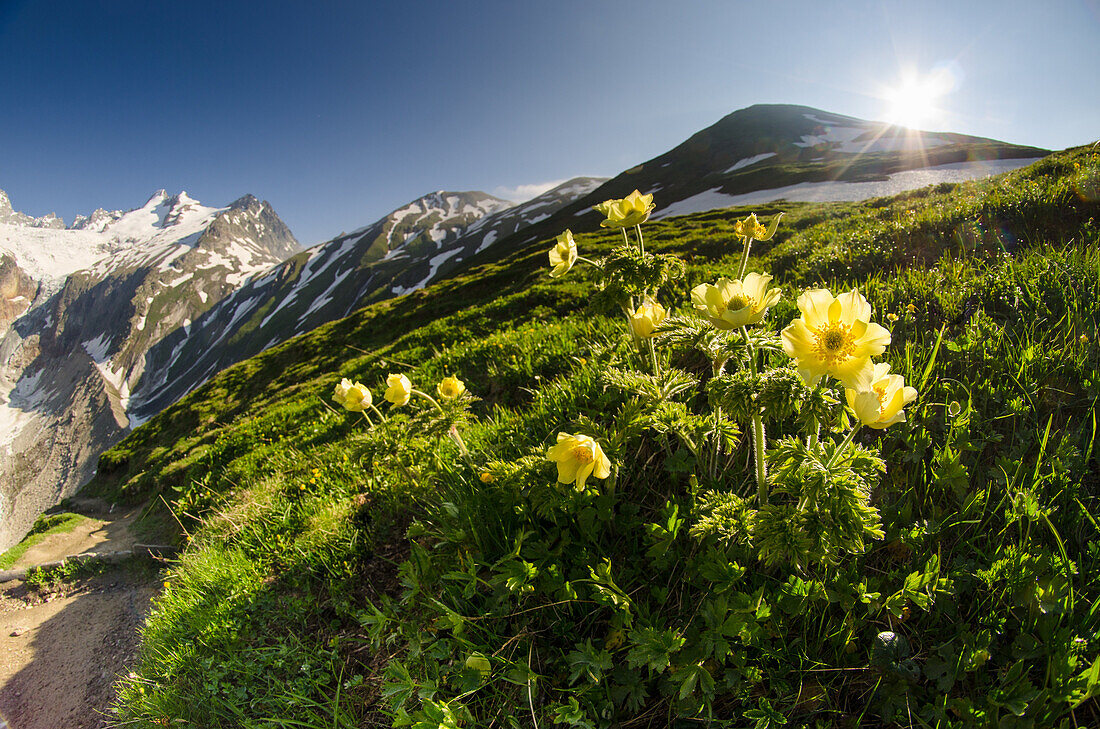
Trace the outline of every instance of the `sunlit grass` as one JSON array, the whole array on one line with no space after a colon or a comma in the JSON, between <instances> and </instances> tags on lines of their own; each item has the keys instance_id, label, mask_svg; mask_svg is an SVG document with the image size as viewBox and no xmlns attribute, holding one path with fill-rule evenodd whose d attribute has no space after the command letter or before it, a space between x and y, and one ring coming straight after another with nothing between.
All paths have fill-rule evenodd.
<instances>
[{"instance_id":1,"label":"sunlit grass","mask_svg":"<svg viewBox=\"0 0 1100 729\"><path fill-rule=\"evenodd\" d=\"M715 718L771 711L790 721L927 723L1012 721L1020 701L1036 706L1033 726L1088 725L1100 719L1094 702L1077 703L1090 690L1081 677L1100 647L1100 549L1096 401L1100 394L1100 266L1096 155L1077 150L993 181L936 188L863 204L777 205L756 212L789 211L773 242L760 246L749 270L771 271L786 295L768 317L774 326L797 316L793 296L802 286L859 287L894 335L885 359L921 391L906 427L875 438L891 466L875 498L887 533L867 554L825 574L769 571L739 555L744 574L716 593L713 576L687 575L653 549L661 541L605 526L608 506L637 524L673 525L668 499L688 518L692 475L658 440L610 455L624 467L616 500L559 500L548 487L533 498L504 477L487 484L460 462L449 440L417 439L397 461L358 420L328 399L340 376L360 380L380 395L385 374L400 371L425 388L454 373L480 398L462 435L472 451L503 463L544 452L555 433L584 417L604 427L629 398L605 383L606 366L638 356L621 336L625 319L594 296L592 274L579 266L559 281L547 281L546 241L419 293L376 305L235 366L153 420L105 456L92 490L134 500L163 495L189 533L190 542L145 630L140 666L124 686L118 706L127 725L154 726L182 719L201 726L361 726L381 722L383 674L391 700L408 685L411 702L458 694L487 725L559 703L566 722L570 696L592 701L590 682L566 668L609 655L608 709L664 721L708 680L696 671L693 683L628 668L631 645L619 646L611 612L593 603L507 590L512 551L544 573L553 565L581 582L594 580L581 566L608 558L618 585L638 604L654 604L695 631L724 607L745 619L726 639L740 655L722 672L700 664L716 686ZM720 211L646 224L647 247L687 258L686 279L660 293L662 303L684 312L690 287L731 273L739 261L732 228L742 211ZM622 237L610 232L577 237L584 256L603 255ZM889 657L875 640L885 630L904 636L907 648ZM414 422L398 409L381 433L397 440ZM749 451L735 450L731 479L751 480ZM463 672L475 653L489 658L491 680ZM673 555L691 545L685 528L669 542ZM577 508L577 516L550 522L547 512ZM648 651L666 645L658 630Z\"/></svg>"}]
</instances>

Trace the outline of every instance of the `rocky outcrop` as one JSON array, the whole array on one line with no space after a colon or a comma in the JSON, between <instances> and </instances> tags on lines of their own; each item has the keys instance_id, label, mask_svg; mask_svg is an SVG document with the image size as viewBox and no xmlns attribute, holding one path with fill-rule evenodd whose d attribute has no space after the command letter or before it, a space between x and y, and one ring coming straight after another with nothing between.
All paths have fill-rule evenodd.
<instances>
[{"instance_id":1,"label":"rocky outcrop","mask_svg":"<svg viewBox=\"0 0 1100 729\"><path fill-rule=\"evenodd\" d=\"M192 322L251 277L266 270L298 251L298 242L268 204L248 194L223 208L208 208L181 192L173 196L159 190L140 208L124 213L94 213L80 230L39 231L36 226L7 223L5 242L14 250L0 258L0 302L26 303L20 312L16 306L0 337L0 550L19 539L39 513L75 491L93 475L99 455L123 437L138 422L131 415L132 403L145 395L138 385L146 369L148 351L176 331L186 331ZM93 258L92 264L58 278L50 272L65 271L52 253L67 248ZM19 254L37 261L38 281L18 263Z\"/></svg>"},{"instance_id":2,"label":"rocky outcrop","mask_svg":"<svg viewBox=\"0 0 1100 729\"><path fill-rule=\"evenodd\" d=\"M0 189L0 224L5 224L44 228L64 229L65 225L62 219L52 212L44 216L36 218L14 210L9 197L4 191Z\"/></svg>"},{"instance_id":3,"label":"rocky outcrop","mask_svg":"<svg viewBox=\"0 0 1100 729\"><path fill-rule=\"evenodd\" d=\"M29 309L38 291L38 284L18 266L13 256L0 254L0 331L7 329L15 320Z\"/></svg>"}]
</instances>

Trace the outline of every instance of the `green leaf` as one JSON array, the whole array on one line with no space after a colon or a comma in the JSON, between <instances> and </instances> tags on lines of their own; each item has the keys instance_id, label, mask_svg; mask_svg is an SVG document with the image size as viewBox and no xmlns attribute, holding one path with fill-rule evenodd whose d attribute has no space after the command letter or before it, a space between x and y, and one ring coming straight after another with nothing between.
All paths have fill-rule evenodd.
<instances>
[{"instance_id":1,"label":"green leaf","mask_svg":"<svg viewBox=\"0 0 1100 729\"><path fill-rule=\"evenodd\" d=\"M583 675L593 683L599 683L605 672L611 670L613 663L610 653L606 650L594 648L590 639L586 639L585 644L577 644L577 649L567 654L566 659L570 667L569 683L573 683Z\"/></svg>"},{"instance_id":2,"label":"green leaf","mask_svg":"<svg viewBox=\"0 0 1100 729\"><path fill-rule=\"evenodd\" d=\"M714 679L707 670L700 665L690 664L681 668L676 672L675 677L679 684L678 698L683 700L694 694L697 687L708 697L713 696L714 686Z\"/></svg>"},{"instance_id":3,"label":"green leaf","mask_svg":"<svg viewBox=\"0 0 1100 729\"><path fill-rule=\"evenodd\" d=\"M645 666L658 674L670 666L670 656L684 646L685 639L677 634L671 629L661 630L652 627L648 627L637 631L633 631L631 637L634 644L627 656L628 664L633 668Z\"/></svg>"}]
</instances>

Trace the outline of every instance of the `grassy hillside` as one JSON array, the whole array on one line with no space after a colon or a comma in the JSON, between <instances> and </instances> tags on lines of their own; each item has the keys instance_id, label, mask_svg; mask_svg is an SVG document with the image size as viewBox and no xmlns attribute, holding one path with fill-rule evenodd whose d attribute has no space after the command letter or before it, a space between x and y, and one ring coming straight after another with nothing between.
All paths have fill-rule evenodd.
<instances>
[{"instance_id":1,"label":"grassy hillside","mask_svg":"<svg viewBox=\"0 0 1100 729\"><path fill-rule=\"evenodd\" d=\"M920 391L903 425L858 433L851 454L880 453L887 470L865 494L881 517L882 537L806 561L762 561L764 534L752 532L749 500L756 492L747 424L727 399L723 417L709 404L715 378L700 343L734 346L693 323L700 336L657 339L665 381L646 379L649 354L636 348L593 267L579 264L562 279L547 278L547 242L491 260L426 290L373 305L226 370L103 455L92 493L149 504L150 518L177 524L186 547L145 629L140 666L121 686L119 725L152 726L572 726L1065 726L1100 725L1100 528L1100 468L1096 452L1100 301L1100 154L1081 148L991 181L942 186L860 204L774 204L756 214L788 213L773 240L754 247L749 269L770 272L784 293L767 318L759 343L799 315L794 299L805 287L859 288L893 336L883 358ZM726 210L645 224L647 249L683 259L685 272L657 291L660 302L689 316L691 287L736 273L741 253L732 225L749 211ZM613 476L580 490L558 484L545 453L558 432L593 434L613 464ZM421 399L392 410L381 398L387 373L403 373L430 395L442 377L456 373L475 397L433 410ZM373 427L329 400L341 376L364 382L389 418ZM843 393L790 386L800 405L767 427L772 444L797 431L805 412ZM599 260L623 241L618 231L579 236L580 255ZM847 432L839 415L821 434L828 449ZM785 368L786 354L768 350L760 364ZM452 423L471 453L466 458L447 434ZM695 452L673 436L694 432Z\"/></svg>"}]
</instances>

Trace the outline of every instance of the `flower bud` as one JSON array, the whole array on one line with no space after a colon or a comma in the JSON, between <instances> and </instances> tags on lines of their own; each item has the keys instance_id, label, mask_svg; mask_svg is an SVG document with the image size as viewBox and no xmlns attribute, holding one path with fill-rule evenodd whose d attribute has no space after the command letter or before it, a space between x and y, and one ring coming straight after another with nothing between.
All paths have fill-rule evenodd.
<instances>
[{"instance_id":1,"label":"flower bud","mask_svg":"<svg viewBox=\"0 0 1100 729\"><path fill-rule=\"evenodd\" d=\"M386 381L387 388L384 394L384 399L396 406L402 406L407 404L411 397L412 386L408 377L404 375L389 374Z\"/></svg>"},{"instance_id":2,"label":"flower bud","mask_svg":"<svg viewBox=\"0 0 1100 729\"><path fill-rule=\"evenodd\" d=\"M437 391L440 396L446 399L454 399L460 397L466 390L464 383L455 376L445 377L437 386Z\"/></svg>"},{"instance_id":3,"label":"flower bud","mask_svg":"<svg viewBox=\"0 0 1100 729\"><path fill-rule=\"evenodd\" d=\"M372 397L370 391L365 386L358 382L352 383L348 378L343 378L334 391L332 399L350 411L361 412L372 405Z\"/></svg>"},{"instance_id":4,"label":"flower bud","mask_svg":"<svg viewBox=\"0 0 1100 729\"><path fill-rule=\"evenodd\" d=\"M643 339L652 337L656 328L667 316L666 309L656 302L646 299L630 317L630 327L635 336Z\"/></svg>"},{"instance_id":5,"label":"flower bud","mask_svg":"<svg viewBox=\"0 0 1100 729\"><path fill-rule=\"evenodd\" d=\"M578 258L577 246L570 230L566 230L556 238L556 245L548 252L549 260L552 267L550 276L555 278L560 277L570 270Z\"/></svg>"}]
</instances>

